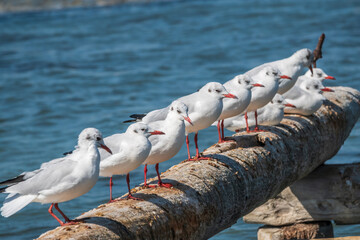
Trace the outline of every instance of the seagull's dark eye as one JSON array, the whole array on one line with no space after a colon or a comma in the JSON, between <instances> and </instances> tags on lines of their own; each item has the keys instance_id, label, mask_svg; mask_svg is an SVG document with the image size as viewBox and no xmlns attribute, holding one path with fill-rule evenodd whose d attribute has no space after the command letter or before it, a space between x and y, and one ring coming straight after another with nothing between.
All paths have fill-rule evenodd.
<instances>
[{"instance_id":1,"label":"seagull's dark eye","mask_svg":"<svg viewBox=\"0 0 360 240\"><path fill-rule=\"evenodd\" d=\"M321 77L322 74L318 73L317 76L320 77Z\"/></svg>"},{"instance_id":2,"label":"seagull's dark eye","mask_svg":"<svg viewBox=\"0 0 360 240\"><path fill-rule=\"evenodd\" d=\"M101 141L101 137L97 137L96 139L97 141Z\"/></svg>"},{"instance_id":3,"label":"seagull's dark eye","mask_svg":"<svg viewBox=\"0 0 360 240\"><path fill-rule=\"evenodd\" d=\"M172 106L170 110L173 111L174 109Z\"/></svg>"},{"instance_id":4,"label":"seagull's dark eye","mask_svg":"<svg viewBox=\"0 0 360 240\"><path fill-rule=\"evenodd\" d=\"M314 86L316 90L317 89L320 87L317 85Z\"/></svg>"},{"instance_id":5,"label":"seagull's dark eye","mask_svg":"<svg viewBox=\"0 0 360 240\"><path fill-rule=\"evenodd\" d=\"M250 81L248 80L245 81L246 84L250 84Z\"/></svg>"},{"instance_id":6,"label":"seagull's dark eye","mask_svg":"<svg viewBox=\"0 0 360 240\"><path fill-rule=\"evenodd\" d=\"M222 92L221 91L217 89L215 91L218 93Z\"/></svg>"},{"instance_id":7,"label":"seagull's dark eye","mask_svg":"<svg viewBox=\"0 0 360 240\"><path fill-rule=\"evenodd\" d=\"M310 56L309 54L307 55L306 56L307 60L309 60Z\"/></svg>"},{"instance_id":8,"label":"seagull's dark eye","mask_svg":"<svg viewBox=\"0 0 360 240\"><path fill-rule=\"evenodd\" d=\"M282 101L280 100L277 101L278 103L282 103Z\"/></svg>"},{"instance_id":9,"label":"seagull's dark eye","mask_svg":"<svg viewBox=\"0 0 360 240\"><path fill-rule=\"evenodd\" d=\"M180 110L176 110L178 111L176 112L180 114L182 112Z\"/></svg>"},{"instance_id":10,"label":"seagull's dark eye","mask_svg":"<svg viewBox=\"0 0 360 240\"><path fill-rule=\"evenodd\" d=\"M141 131L145 131L144 127L143 129L142 127Z\"/></svg>"}]
</instances>

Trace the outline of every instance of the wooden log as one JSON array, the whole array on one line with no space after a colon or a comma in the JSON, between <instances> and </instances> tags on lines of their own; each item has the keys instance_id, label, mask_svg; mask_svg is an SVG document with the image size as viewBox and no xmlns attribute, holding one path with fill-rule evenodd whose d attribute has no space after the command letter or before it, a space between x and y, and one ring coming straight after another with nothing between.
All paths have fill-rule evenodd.
<instances>
[{"instance_id":1,"label":"wooden log","mask_svg":"<svg viewBox=\"0 0 360 240\"><path fill-rule=\"evenodd\" d=\"M296 239L300 239L329 238L334 237L332 223L329 221L322 221L320 222L296 223L297 224L281 227L267 226L259 227L257 235L257 240L286 240L290 239L294 240Z\"/></svg>"},{"instance_id":2,"label":"wooden log","mask_svg":"<svg viewBox=\"0 0 360 240\"><path fill-rule=\"evenodd\" d=\"M244 217L244 221L248 223L258 223L276 226L287 225L300 222L333 220L338 224L360 224L360 163L356 164L322 165L309 175L286 188L279 194Z\"/></svg>"},{"instance_id":3,"label":"wooden log","mask_svg":"<svg viewBox=\"0 0 360 240\"><path fill-rule=\"evenodd\" d=\"M335 155L348 136L352 128L357 121L360 113L360 94L356 89L337 87L334 93L327 93L326 97L330 100L324 102L324 106L312 116L305 117L294 115L287 116L279 126L266 128L268 132L248 134L244 132L234 134L233 139L237 142L214 145L204 152L213 158L209 160L184 162L174 166L162 174L162 179L173 184L173 189L158 188L154 189L144 189L138 188L134 190L134 196L145 199L142 201L126 200L100 206L80 216L86 222L78 225L59 227L41 235L39 239L196 239L206 239L231 226L240 218L279 193L286 187L310 173L318 166Z\"/></svg>"}]
</instances>

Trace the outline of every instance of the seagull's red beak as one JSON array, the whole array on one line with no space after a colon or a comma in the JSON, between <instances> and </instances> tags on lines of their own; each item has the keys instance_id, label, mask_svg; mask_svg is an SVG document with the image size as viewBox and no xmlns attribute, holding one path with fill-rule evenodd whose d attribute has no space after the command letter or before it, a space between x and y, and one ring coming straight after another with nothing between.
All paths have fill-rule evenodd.
<instances>
[{"instance_id":1,"label":"seagull's red beak","mask_svg":"<svg viewBox=\"0 0 360 240\"><path fill-rule=\"evenodd\" d=\"M331 76L327 76L326 78L325 76L325 79L334 80L336 80L336 78Z\"/></svg>"},{"instance_id":2,"label":"seagull's red beak","mask_svg":"<svg viewBox=\"0 0 360 240\"><path fill-rule=\"evenodd\" d=\"M152 135L164 135L165 133L164 132L155 130L155 131L149 133Z\"/></svg>"},{"instance_id":3,"label":"seagull's red beak","mask_svg":"<svg viewBox=\"0 0 360 240\"><path fill-rule=\"evenodd\" d=\"M251 85L254 87L264 87L264 85L257 83Z\"/></svg>"},{"instance_id":4,"label":"seagull's red beak","mask_svg":"<svg viewBox=\"0 0 360 240\"><path fill-rule=\"evenodd\" d=\"M333 92L335 91L329 88L325 87L326 88L321 89L321 91L326 92Z\"/></svg>"},{"instance_id":5,"label":"seagull's red beak","mask_svg":"<svg viewBox=\"0 0 360 240\"><path fill-rule=\"evenodd\" d=\"M183 118L193 126L193 123L192 123L190 118L189 117L185 117Z\"/></svg>"},{"instance_id":6,"label":"seagull's red beak","mask_svg":"<svg viewBox=\"0 0 360 240\"><path fill-rule=\"evenodd\" d=\"M285 79L290 79L291 81L292 78L286 75L281 75L280 78Z\"/></svg>"},{"instance_id":7,"label":"seagull's red beak","mask_svg":"<svg viewBox=\"0 0 360 240\"><path fill-rule=\"evenodd\" d=\"M228 98L232 98L236 99L238 98L234 95L230 93L226 94L224 94L224 97Z\"/></svg>"},{"instance_id":8,"label":"seagull's red beak","mask_svg":"<svg viewBox=\"0 0 360 240\"><path fill-rule=\"evenodd\" d=\"M296 108L296 106L292 104L288 103L284 104L284 106L289 107Z\"/></svg>"},{"instance_id":9,"label":"seagull's red beak","mask_svg":"<svg viewBox=\"0 0 360 240\"><path fill-rule=\"evenodd\" d=\"M111 154L112 154L112 152L106 145L102 144L100 144L101 149L102 148Z\"/></svg>"},{"instance_id":10,"label":"seagull's red beak","mask_svg":"<svg viewBox=\"0 0 360 240\"><path fill-rule=\"evenodd\" d=\"M311 64L310 63L309 69L311 72L311 77L313 74L313 69Z\"/></svg>"}]
</instances>

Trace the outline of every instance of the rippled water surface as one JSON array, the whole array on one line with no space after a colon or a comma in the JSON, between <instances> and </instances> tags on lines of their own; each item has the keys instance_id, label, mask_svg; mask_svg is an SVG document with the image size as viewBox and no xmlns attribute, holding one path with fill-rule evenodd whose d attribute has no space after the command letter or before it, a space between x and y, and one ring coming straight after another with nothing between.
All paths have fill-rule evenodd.
<instances>
[{"instance_id":1,"label":"rippled water surface","mask_svg":"<svg viewBox=\"0 0 360 240\"><path fill-rule=\"evenodd\" d=\"M76 142L77 135L83 128L91 126L101 129L105 136L126 130L127 125L121 123L129 114L146 112L169 104L173 99L193 92L209 81L225 82L234 76L264 62L284 58L301 48L314 48L321 33L326 32L326 38L323 51L324 58L318 61L318 66L337 78L337 82L327 82L329 86L342 85L360 89L360 16L360 5L358 1L255 1L216 0L210 1L180 1L131 5L127 4L116 7L80 9L34 13L4 14L0 16L0 178L7 179L27 170L35 169L43 162L60 156L64 152L72 149ZM33 203L8 219L0 217L0 239L28 239L33 238L59 225L47 212L48 205ZM108 200L108 179L102 178L90 192L80 198L61 204L62 209L72 218ZM357 124L341 150L331 163L359 162L360 125ZM244 224L240 219L237 224L217 235L212 239L256 239L257 225ZM205 149L217 140L216 128L212 128L199 132L200 149ZM335 227L336 236L360 235L359 225ZM186 158L186 149L184 145L181 152L171 160L160 165L161 172ZM123 195L126 191L125 178L119 175L115 180L115 195ZM132 186L140 184L142 180L142 168L131 173ZM155 170L150 166L150 177L155 176ZM5 198L1 195L0 202Z\"/></svg>"}]
</instances>

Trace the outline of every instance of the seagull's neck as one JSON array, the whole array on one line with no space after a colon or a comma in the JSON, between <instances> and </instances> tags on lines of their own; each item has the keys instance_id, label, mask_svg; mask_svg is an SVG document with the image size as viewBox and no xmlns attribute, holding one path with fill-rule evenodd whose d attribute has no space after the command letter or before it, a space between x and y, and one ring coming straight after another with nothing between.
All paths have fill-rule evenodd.
<instances>
[{"instance_id":1,"label":"seagull's neck","mask_svg":"<svg viewBox=\"0 0 360 240\"><path fill-rule=\"evenodd\" d=\"M185 126L184 121L185 120L180 119L179 115L171 113L172 114L168 114L168 115L164 122L165 126L168 127L173 128L171 129L182 127L180 126Z\"/></svg>"}]
</instances>

